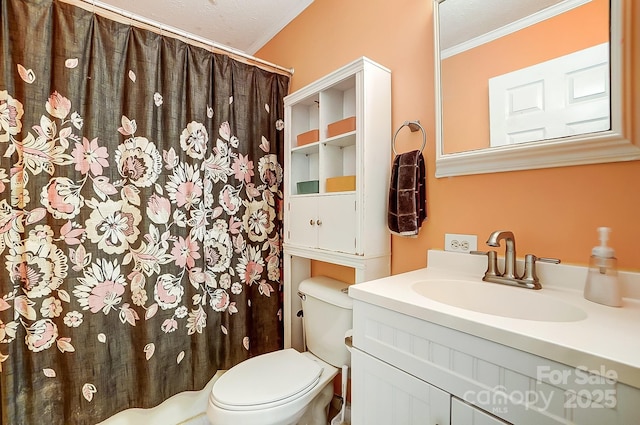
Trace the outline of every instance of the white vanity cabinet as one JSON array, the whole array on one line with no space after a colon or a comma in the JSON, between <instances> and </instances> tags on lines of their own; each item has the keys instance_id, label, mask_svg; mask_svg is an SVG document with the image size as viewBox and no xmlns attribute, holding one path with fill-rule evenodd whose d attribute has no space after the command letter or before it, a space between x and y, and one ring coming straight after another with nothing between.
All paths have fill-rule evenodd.
<instances>
[{"instance_id":1,"label":"white vanity cabinet","mask_svg":"<svg viewBox=\"0 0 640 425\"><path fill-rule=\"evenodd\" d=\"M451 397L451 425L504 425L509 423L504 421L503 421L485 412L454 397Z\"/></svg>"},{"instance_id":2,"label":"white vanity cabinet","mask_svg":"<svg viewBox=\"0 0 640 425\"><path fill-rule=\"evenodd\" d=\"M388 187L390 179L392 143L391 116L391 74L389 70L365 57L356 60L285 97L284 202L284 312L285 346L302 349L301 319L296 314L301 309L296 290L300 281L310 276L312 259L354 268L356 283L390 275L390 234L387 228Z\"/></svg>"},{"instance_id":3,"label":"white vanity cabinet","mask_svg":"<svg viewBox=\"0 0 640 425\"><path fill-rule=\"evenodd\" d=\"M449 394L403 371L354 348L352 352L352 362L354 366L352 370L352 406L363 407L352 410L352 424L386 424L419 425L433 424L444 425L450 423Z\"/></svg>"},{"instance_id":4,"label":"white vanity cabinet","mask_svg":"<svg viewBox=\"0 0 640 425\"><path fill-rule=\"evenodd\" d=\"M447 425L504 425L508 423L489 414L452 396L448 393L396 367L375 358L357 349L352 349L352 424Z\"/></svg>"},{"instance_id":5,"label":"white vanity cabinet","mask_svg":"<svg viewBox=\"0 0 640 425\"><path fill-rule=\"evenodd\" d=\"M483 425L515 424L557 425L561 424L592 425L635 425L640 419L640 390L622 383L463 332L354 298L354 317L352 367L352 425L424 424Z\"/></svg>"}]
</instances>

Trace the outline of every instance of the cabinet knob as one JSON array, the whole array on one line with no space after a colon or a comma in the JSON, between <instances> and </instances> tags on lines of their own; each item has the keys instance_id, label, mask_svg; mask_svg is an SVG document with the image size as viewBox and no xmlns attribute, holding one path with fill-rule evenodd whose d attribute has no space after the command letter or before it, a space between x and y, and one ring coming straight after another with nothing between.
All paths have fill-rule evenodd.
<instances>
[{"instance_id":1,"label":"cabinet knob","mask_svg":"<svg viewBox=\"0 0 640 425\"><path fill-rule=\"evenodd\" d=\"M317 220L317 224L318 226L322 225L322 221L321 220Z\"/></svg>"},{"instance_id":2,"label":"cabinet knob","mask_svg":"<svg viewBox=\"0 0 640 425\"><path fill-rule=\"evenodd\" d=\"M311 219L310 222L309 222L312 227L315 223L313 219Z\"/></svg>"}]
</instances>

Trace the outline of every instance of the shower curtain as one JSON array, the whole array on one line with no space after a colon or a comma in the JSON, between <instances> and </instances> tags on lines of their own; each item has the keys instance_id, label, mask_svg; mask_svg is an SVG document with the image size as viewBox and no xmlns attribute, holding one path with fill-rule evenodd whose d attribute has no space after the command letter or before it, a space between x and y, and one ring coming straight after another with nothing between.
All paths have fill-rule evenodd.
<instances>
[{"instance_id":1,"label":"shower curtain","mask_svg":"<svg viewBox=\"0 0 640 425\"><path fill-rule=\"evenodd\" d=\"M0 11L0 379L2 424L94 424L130 407L152 407L178 392L201 389L218 369L226 369L251 356L281 348L281 232L283 101L290 78L156 33L107 19L84 9L54 0L2 0Z\"/></svg>"}]
</instances>

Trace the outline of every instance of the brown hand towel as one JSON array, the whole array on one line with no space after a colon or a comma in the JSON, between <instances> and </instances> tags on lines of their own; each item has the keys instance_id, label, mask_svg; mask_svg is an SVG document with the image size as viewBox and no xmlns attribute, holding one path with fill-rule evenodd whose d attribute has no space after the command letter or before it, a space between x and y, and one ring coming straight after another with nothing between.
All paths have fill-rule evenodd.
<instances>
[{"instance_id":1,"label":"brown hand towel","mask_svg":"<svg viewBox=\"0 0 640 425\"><path fill-rule=\"evenodd\" d=\"M394 159L391 177L389 197L388 220L388 227L391 232L403 236L416 236L426 216L425 165L421 151L416 150L397 155Z\"/></svg>"}]
</instances>

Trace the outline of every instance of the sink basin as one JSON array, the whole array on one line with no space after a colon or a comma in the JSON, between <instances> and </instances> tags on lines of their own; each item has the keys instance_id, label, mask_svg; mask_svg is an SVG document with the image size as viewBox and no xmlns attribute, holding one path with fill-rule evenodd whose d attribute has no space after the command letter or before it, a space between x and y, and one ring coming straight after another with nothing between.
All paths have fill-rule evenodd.
<instances>
[{"instance_id":1,"label":"sink basin","mask_svg":"<svg viewBox=\"0 0 640 425\"><path fill-rule=\"evenodd\" d=\"M571 322L585 319L587 315L585 311L573 305L546 295L538 291L492 283L455 280L438 279L438 280L419 281L413 284L413 290L418 294L437 302L460 308L491 315L526 320L556 322Z\"/></svg>"}]
</instances>

